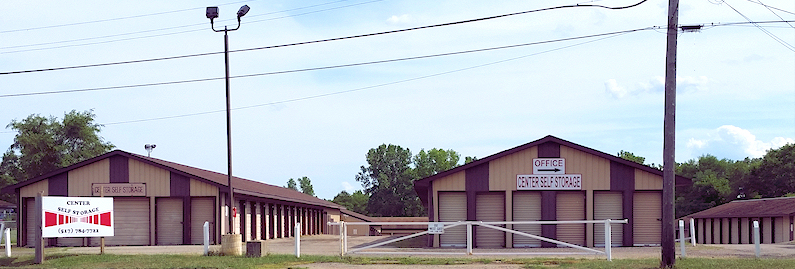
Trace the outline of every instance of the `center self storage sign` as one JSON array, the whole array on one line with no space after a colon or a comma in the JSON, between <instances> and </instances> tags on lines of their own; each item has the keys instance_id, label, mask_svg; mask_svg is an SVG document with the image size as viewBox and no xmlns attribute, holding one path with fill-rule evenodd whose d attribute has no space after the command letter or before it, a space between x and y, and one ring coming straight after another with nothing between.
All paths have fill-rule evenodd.
<instances>
[{"instance_id":1,"label":"center self storage sign","mask_svg":"<svg viewBox=\"0 0 795 269\"><path fill-rule=\"evenodd\" d=\"M114 225L113 198L75 197L50 197L42 197L42 237L48 238L59 237L102 237L114 235Z\"/></svg>"}]
</instances>

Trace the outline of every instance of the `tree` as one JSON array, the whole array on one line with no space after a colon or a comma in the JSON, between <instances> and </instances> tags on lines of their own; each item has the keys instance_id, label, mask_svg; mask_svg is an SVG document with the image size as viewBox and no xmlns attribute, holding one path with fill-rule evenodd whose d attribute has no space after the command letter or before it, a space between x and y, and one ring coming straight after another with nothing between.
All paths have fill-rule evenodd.
<instances>
[{"instance_id":1,"label":"tree","mask_svg":"<svg viewBox=\"0 0 795 269\"><path fill-rule=\"evenodd\" d=\"M619 157L623 159L635 162L643 165L645 162L645 157L637 156L630 152L621 150L618 154L618 158Z\"/></svg>"},{"instance_id":2,"label":"tree","mask_svg":"<svg viewBox=\"0 0 795 269\"><path fill-rule=\"evenodd\" d=\"M362 190L358 190L352 194L350 194L346 191L341 192L331 201L343 206L350 210L361 214L368 215L367 207L369 198Z\"/></svg>"},{"instance_id":3,"label":"tree","mask_svg":"<svg viewBox=\"0 0 795 269\"><path fill-rule=\"evenodd\" d=\"M312 196L316 196L315 195L311 181L308 177L304 176L304 177L298 179L298 183L301 189L301 192Z\"/></svg>"},{"instance_id":4,"label":"tree","mask_svg":"<svg viewBox=\"0 0 795 269\"><path fill-rule=\"evenodd\" d=\"M290 178L287 183L287 184L286 188L291 189L297 191L298 191L297 185L295 180L292 178Z\"/></svg>"},{"instance_id":5,"label":"tree","mask_svg":"<svg viewBox=\"0 0 795 269\"><path fill-rule=\"evenodd\" d=\"M692 160L678 165L676 170L677 174L693 179L693 187L677 189L677 200L675 204L677 216L681 216L700 211L719 205L726 203L737 198L739 191L740 182L744 178L754 161L750 159L740 161L736 161L725 159L718 159L714 156L710 155L705 155L698 158L698 160Z\"/></svg>"},{"instance_id":6,"label":"tree","mask_svg":"<svg viewBox=\"0 0 795 269\"><path fill-rule=\"evenodd\" d=\"M475 156L466 156L465 159L464 164L467 164L478 160L479 159Z\"/></svg>"},{"instance_id":7,"label":"tree","mask_svg":"<svg viewBox=\"0 0 795 269\"><path fill-rule=\"evenodd\" d=\"M762 197L780 197L795 192L795 144L788 144L778 149L770 150L754 165L748 169L749 173L742 181L740 185L748 192L753 194L757 194Z\"/></svg>"},{"instance_id":8,"label":"tree","mask_svg":"<svg viewBox=\"0 0 795 269\"><path fill-rule=\"evenodd\" d=\"M373 216L424 216L424 209L413 188L413 172L411 166L412 155L410 150L399 146L382 144L377 148L370 149L366 156L368 166L361 166L361 170L356 176L356 180L361 183L370 197L367 209Z\"/></svg>"},{"instance_id":9,"label":"tree","mask_svg":"<svg viewBox=\"0 0 795 269\"><path fill-rule=\"evenodd\" d=\"M456 167L460 158L460 154L451 149L447 150L433 148L427 152L423 149L413 157L414 171L415 180L427 177Z\"/></svg>"},{"instance_id":10,"label":"tree","mask_svg":"<svg viewBox=\"0 0 795 269\"><path fill-rule=\"evenodd\" d=\"M3 155L2 163L0 163L0 183L2 187L33 178L54 170L103 154L114 148L113 144L105 141L99 134L102 125L94 123L95 114L91 110L80 112L73 110L65 114L61 121L54 117L44 117L34 113L21 121L13 120L6 126L17 132L13 143ZM6 194L3 199L14 199L10 195Z\"/></svg>"}]
</instances>

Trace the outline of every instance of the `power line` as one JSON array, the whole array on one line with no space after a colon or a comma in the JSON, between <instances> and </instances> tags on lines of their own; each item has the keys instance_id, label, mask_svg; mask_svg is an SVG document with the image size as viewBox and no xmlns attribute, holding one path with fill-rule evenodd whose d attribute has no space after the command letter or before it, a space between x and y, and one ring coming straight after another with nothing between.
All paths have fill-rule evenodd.
<instances>
[{"instance_id":1,"label":"power line","mask_svg":"<svg viewBox=\"0 0 795 269\"><path fill-rule=\"evenodd\" d=\"M520 47L583 39L597 37L628 33L646 30L659 29L660 26L649 27L606 33L589 35L558 39L527 43L486 48L453 52L400 58L347 64L289 70L233 76L229 78L241 78L272 75L322 70L357 66L386 63L402 61L422 59L481 52ZM186 80L128 85L104 87L41 92L9 94L0 95L0 98L17 97L54 94L84 92L110 90L141 87L159 86L200 82L225 79L222 77L217 77L213 78L209 78Z\"/></svg>"},{"instance_id":2,"label":"power line","mask_svg":"<svg viewBox=\"0 0 795 269\"><path fill-rule=\"evenodd\" d=\"M232 52L250 51L257 50L278 48L302 45L351 39L404 32L425 29L461 24L488 20L537 12L566 8L589 7L612 9L616 10L629 8L637 6L648 0L643 0L633 5L618 7L610 7L599 5L566 5L525 11L467 20L431 25L410 28L366 34L342 37L302 42L287 44L254 48L229 51ZM115 65L148 62L203 56L224 53L222 52L213 52L209 53L205 53L177 56L118 62L73 66L52 68L5 72L0 73L3 75L40 72L73 69Z\"/></svg>"},{"instance_id":3,"label":"power line","mask_svg":"<svg viewBox=\"0 0 795 269\"><path fill-rule=\"evenodd\" d=\"M759 1L759 5L760 4L767 8L772 13L778 17L779 19L784 20L780 15L771 9L771 6L770 6L763 4L762 4L761 0ZM794 26L788 22L787 23L788 25L794 29L795 29L795 26Z\"/></svg>"},{"instance_id":4,"label":"power line","mask_svg":"<svg viewBox=\"0 0 795 269\"><path fill-rule=\"evenodd\" d=\"M122 20L128 19L145 17L159 15L189 11L199 9L203 9L206 7L194 7L196 8L191 8L176 10L153 13L137 15L107 19L96 20L92 21L88 21L73 23L55 25L36 27L20 29L8 30L0 31L0 33L6 33L26 31L45 29L64 27L71 26L81 25L104 22ZM223 4L219 5L221 6L239 3L253 1L251 0L243 0L245 1L240 1Z\"/></svg>"},{"instance_id":5,"label":"power line","mask_svg":"<svg viewBox=\"0 0 795 269\"><path fill-rule=\"evenodd\" d=\"M755 26L769 36L775 40L779 43L783 45L788 49L794 52L795 52L795 46L792 45L783 40L762 27L755 23L749 18L729 4L725 1L722 0L722 3L726 4L728 6L733 10Z\"/></svg>"},{"instance_id":6,"label":"power line","mask_svg":"<svg viewBox=\"0 0 795 269\"><path fill-rule=\"evenodd\" d=\"M652 28L643 28L633 30L623 31L597 35L593 35L590 37L599 36L604 36L594 40L586 41L566 46L551 49L526 55L511 58L483 64L457 69L433 74L380 84L342 91L316 95L290 99L254 105L245 106L231 109L234 110L240 110L273 105L296 102L349 93L355 92L413 81L425 79L449 74L498 64L538 55L595 42L610 38L616 37L633 32L644 30L649 30ZM170 119L225 112L227 110L216 110L210 111L163 117L125 121L106 123L102 125L113 125L142 122Z\"/></svg>"},{"instance_id":7,"label":"power line","mask_svg":"<svg viewBox=\"0 0 795 269\"><path fill-rule=\"evenodd\" d=\"M778 8L761 3L761 1L747 0L748 1L757 4L761 5L769 9L775 9L782 12L788 13L794 15L795 15L795 12L792 12Z\"/></svg>"},{"instance_id":8,"label":"power line","mask_svg":"<svg viewBox=\"0 0 795 269\"><path fill-rule=\"evenodd\" d=\"M205 26L205 22L198 24L194 24L171 27L155 29L133 32L95 37L77 39L58 41L42 43L1 47L0 49L7 49L48 45L67 43L115 37L132 35L153 32L192 27ZM94 42L59 46L42 48L35 48L1 52L0 54L6 54L33 51L45 50L62 48L83 46L101 44L140 39L180 34L201 31L206 29L197 29L175 32L151 35L134 37ZM291 15L245 22L243 24L255 23L305 15L321 12L361 5L366 4L383 1L385 0L375 0L371 1L330 8ZM347 1L347 0L336 1L324 3L303 7L254 15L249 15L248 17L254 17L293 11ZM220 22L231 21L235 19L228 19L226 20L220 20Z\"/></svg>"}]
</instances>

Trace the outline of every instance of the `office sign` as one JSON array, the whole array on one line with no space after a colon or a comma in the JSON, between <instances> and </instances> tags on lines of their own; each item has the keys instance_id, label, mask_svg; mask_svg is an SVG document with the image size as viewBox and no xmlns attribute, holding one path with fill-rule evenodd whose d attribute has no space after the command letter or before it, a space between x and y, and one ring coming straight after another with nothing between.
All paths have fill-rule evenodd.
<instances>
[{"instance_id":1,"label":"office sign","mask_svg":"<svg viewBox=\"0 0 795 269\"><path fill-rule=\"evenodd\" d=\"M532 175L517 175L517 190L582 190L582 176L578 174L550 175L538 175L534 174Z\"/></svg>"},{"instance_id":2,"label":"office sign","mask_svg":"<svg viewBox=\"0 0 795 269\"><path fill-rule=\"evenodd\" d=\"M92 187L92 196L102 196L101 191L104 191L104 196L146 196L146 183L93 183L91 189Z\"/></svg>"},{"instance_id":3,"label":"office sign","mask_svg":"<svg viewBox=\"0 0 795 269\"><path fill-rule=\"evenodd\" d=\"M114 236L114 223L113 198L79 197L59 197L47 196L42 198L42 237L46 238L63 237L93 237Z\"/></svg>"},{"instance_id":4,"label":"office sign","mask_svg":"<svg viewBox=\"0 0 795 269\"><path fill-rule=\"evenodd\" d=\"M533 174L565 174L565 159L561 158L537 158L533 160Z\"/></svg>"}]
</instances>

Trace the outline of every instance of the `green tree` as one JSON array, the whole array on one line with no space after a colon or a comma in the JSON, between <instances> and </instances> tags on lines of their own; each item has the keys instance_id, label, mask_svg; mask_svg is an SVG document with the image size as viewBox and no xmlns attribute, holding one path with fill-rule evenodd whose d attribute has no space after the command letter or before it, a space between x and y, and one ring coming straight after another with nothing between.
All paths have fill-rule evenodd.
<instances>
[{"instance_id":1,"label":"green tree","mask_svg":"<svg viewBox=\"0 0 795 269\"><path fill-rule=\"evenodd\" d=\"M780 197L790 193L795 193L795 144L788 144L778 149L770 150L754 165L749 169L749 173L742 181L741 186L750 194L757 195L763 197Z\"/></svg>"},{"instance_id":2,"label":"green tree","mask_svg":"<svg viewBox=\"0 0 795 269\"><path fill-rule=\"evenodd\" d=\"M451 149L447 150L433 148L427 152L423 149L413 157L414 171L415 180L427 177L453 168L457 166L460 158L460 154Z\"/></svg>"},{"instance_id":3,"label":"green tree","mask_svg":"<svg viewBox=\"0 0 795 269\"><path fill-rule=\"evenodd\" d=\"M312 186L311 181L308 177L304 176L304 177L298 179L298 183L301 189L301 192L315 197L315 193Z\"/></svg>"},{"instance_id":4,"label":"green tree","mask_svg":"<svg viewBox=\"0 0 795 269\"><path fill-rule=\"evenodd\" d=\"M645 162L645 157L637 156L630 152L621 150L618 154L618 158L619 157L623 159L635 162L639 164L644 164Z\"/></svg>"},{"instance_id":5,"label":"green tree","mask_svg":"<svg viewBox=\"0 0 795 269\"><path fill-rule=\"evenodd\" d=\"M286 188L291 189L297 191L299 191L297 185L296 181L292 178L290 178L287 183L287 184Z\"/></svg>"},{"instance_id":6,"label":"green tree","mask_svg":"<svg viewBox=\"0 0 795 269\"><path fill-rule=\"evenodd\" d=\"M469 156L465 157L464 165L465 164L467 164L478 160L478 158L474 156Z\"/></svg>"},{"instance_id":7,"label":"green tree","mask_svg":"<svg viewBox=\"0 0 795 269\"><path fill-rule=\"evenodd\" d=\"M369 197L367 211L374 216L424 216L424 209L413 188L413 172L411 166L412 155L410 150L399 146L382 144L377 148L370 149L365 157L369 166L361 166L361 170L356 176L356 180L360 181Z\"/></svg>"},{"instance_id":8,"label":"green tree","mask_svg":"<svg viewBox=\"0 0 795 269\"><path fill-rule=\"evenodd\" d=\"M350 210L361 214L368 215L367 207L369 198L362 190L358 190L352 194L350 194L346 191L341 192L331 201L343 206Z\"/></svg>"},{"instance_id":9,"label":"green tree","mask_svg":"<svg viewBox=\"0 0 795 269\"><path fill-rule=\"evenodd\" d=\"M6 126L17 132L13 143L4 154L0 167L0 183L2 187L36 177L56 169L64 167L105 153L114 148L113 144L105 141L99 134L102 125L93 122L96 116L91 110L80 112L73 110L65 114L62 120L52 117L44 117L34 113L21 121L13 120ZM13 199L12 195L4 194L3 199Z\"/></svg>"},{"instance_id":10,"label":"green tree","mask_svg":"<svg viewBox=\"0 0 795 269\"><path fill-rule=\"evenodd\" d=\"M745 177L754 161L750 159L740 161L736 161L725 159L718 159L714 156L710 155L704 155L695 160L690 160L677 166L676 174L693 179L693 185L688 188L677 188L676 212L677 216L682 216L726 203L737 198L741 181Z\"/></svg>"}]
</instances>

